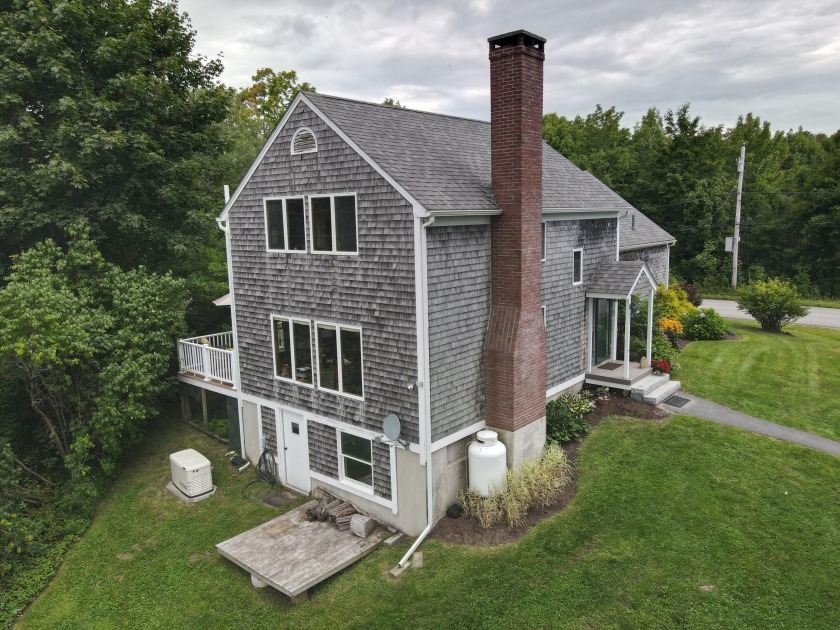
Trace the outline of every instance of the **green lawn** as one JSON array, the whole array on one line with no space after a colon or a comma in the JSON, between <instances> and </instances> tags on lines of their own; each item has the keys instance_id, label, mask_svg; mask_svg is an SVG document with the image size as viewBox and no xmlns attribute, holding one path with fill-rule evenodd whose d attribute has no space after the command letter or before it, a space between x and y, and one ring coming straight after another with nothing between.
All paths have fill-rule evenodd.
<instances>
[{"instance_id":1,"label":"green lawn","mask_svg":"<svg viewBox=\"0 0 840 630\"><path fill-rule=\"evenodd\" d=\"M246 573L214 553L213 544L275 515L277 511L239 498L244 481L231 473L217 446L179 423L152 433L103 504L87 535L72 549L54 582L19 621L22 628L143 628L518 627L621 628L644 627L730 628L840 628L840 553L840 461L828 455L678 415L666 422L608 418L586 440L579 459L578 496L565 510L535 528L518 543L486 550L426 542L426 565L395 580L387 575L405 550L382 548L315 590L309 602L293 610L279 593L251 588ZM167 453L190 444L213 457L219 492L214 498L194 506L179 504L162 490L168 476Z\"/></svg>"},{"instance_id":2,"label":"green lawn","mask_svg":"<svg viewBox=\"0 0 840 630\"><path fill-rule=\"evenodd\" d=\"M787 326L783 334L763 332L757 323L729 320L730 326L742 339L734 341L693 342L683 350L679 359L681 367L673 373L686 391L757 417L840 441L840 330L800 326Z\"/></svg>"}]
</instances>

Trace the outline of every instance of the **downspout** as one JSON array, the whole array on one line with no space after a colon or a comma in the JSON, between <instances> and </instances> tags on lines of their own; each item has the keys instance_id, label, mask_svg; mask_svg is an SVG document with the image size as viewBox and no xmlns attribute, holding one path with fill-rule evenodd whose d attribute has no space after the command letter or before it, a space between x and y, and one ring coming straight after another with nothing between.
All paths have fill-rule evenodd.
<instances>
[{"instance_id":1,"label":"downspout","mask_svg":"<svg viewBox=\"0 0 840 630\"><path fill-rule=\"evenodd\" d=\"M415 215L415 279L419 285L416 292L417 306L418 355L421 381L418 388L420 413L419 422L419 432L421 436L421 462L425 461L426 473L426 493L427 525L397 565L404 568L411 556L429 534L434 525L433 480L432 459L432 434L430 404L430 383L428 327L428 285L427 262L426 229L434 224L435 217L423 217Z\"/></svg>"},{"instance_id":2,"label":"downspout","mask_svg":"<svg viewBox=\"0 0 840 630\"><path fill-rule=\"evenodd\" d=\"M234 350L233 365L238 415L240 442L240 454L247 459L244 442L244 430L239 359L238 349L239 347L238 340L232 264L232 254L231 235L229 227L229 222L216 218L217 226L225 233L226 262L228 277L233 343ZM225 184L224 189L225 203L229 202L230 196L229 187Z\"/></svg>"}]
</instances>

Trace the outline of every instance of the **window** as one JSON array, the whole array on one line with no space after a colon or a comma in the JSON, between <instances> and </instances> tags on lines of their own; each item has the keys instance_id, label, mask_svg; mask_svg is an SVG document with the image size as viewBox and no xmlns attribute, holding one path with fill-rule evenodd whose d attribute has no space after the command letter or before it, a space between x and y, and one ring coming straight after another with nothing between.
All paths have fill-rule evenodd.
<instances>
[{"instance_id":1,"label":"window","mask_svg":"<svg viewBox=\"0 0 840 630\"><path fill-rule=\"evenodd\" d=\"M317 143L313 132L308 128L302 128L297 130L293 137L291 144L291 155L306 153L312 153L317 152Z\"/></svg>"},{"instance_id":2,"label":"window","mask_svg":"<svg viewBox=\"0 0 840 630\"><path fill-rule=\"evenodd\" d=\"M367 486L373 489L372 443L370 439L365 438L339 430L340 436L341 472L342 480L351 480Z\"/></svg>"},{"instance_id":3,"label":"window","mask_svg":"<svg viewBox=\"0 0 840 630\"><path fill-rule=\"evenodd\" d=\"M265 199L265 219L267 246L268 251L305 251L306 247L304 210L302 198L289 198L285 199Z\"/></svg>"},{"instance_id":4,"label":"window","mask_svg":"<svg viewBox=\"0 0 840 630\"><path fill-rule=\"evenodd\" d=\"M362 355L361 329L327 324L317 324L318 364L318 382L320 388L360 398L363 398Z\"/></svg>"},{"instance_id":5,"label":"window","mask_svg":"<svg viewBox=\"0 0 840 630\"><path fill-rule=\"evenodd\" d=\"M541 222L542 230L541 253L541 260L544 261L546 260L546 224Z\"/></svg>"},{"instance_id":6,"label":"window","mask_svg":"<svg viewBox=\"0 0 840 630\"><path fill-rule=\"evenodd\" d=\"M274 361L275 377L285 379L298 383L309 385L313 385L310 325L308 321L296 320L287 318L272 316L272 329L274 349Z\"/></svg>"},{"instance_id":7,"label":"window","mask_svg":"<svg viewBox=\"0 0 840 630\"><path fill-rule=\"evenodd\" d=\"M310 197L311 230L313 243L312 247L313 252L330 253L357 253L356 195L335 195Z\"/></svg>"},{"instance_id":8,"label":"window","mask_svg":"<svg viewBox=\"0 0 840 630\"><path fill-rule=\"evenodd\" d=\"M579 285L583 283L582 276L582 259L583 249L574 249L573 252L573 285Z\"/></svg>"}]
</instances>

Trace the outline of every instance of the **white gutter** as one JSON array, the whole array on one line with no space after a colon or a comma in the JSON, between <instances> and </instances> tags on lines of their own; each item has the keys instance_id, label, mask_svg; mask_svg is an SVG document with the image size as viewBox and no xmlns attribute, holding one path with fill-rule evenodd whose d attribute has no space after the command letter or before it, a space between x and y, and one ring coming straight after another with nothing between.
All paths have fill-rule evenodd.
<instances>
[{"instance_id":1,"label":"white gutter","mask_svg":"<svg viewBox=\"0 0 840 630\"><path fill-rule=\"evenodd\" d=\"M231 235L227 218L223 219L219 216L216 220L218 227L225 233L226 259L230 297L230 306L234 352L233 361L234 378L239 422L240 445L240 452L247 460L244 443L244 432L241 383L238 348L239 348L236 318L236 313L232 265L231 244ZM230 200L229 186L225 185L224 190L226 203Z\"/></svg>"},{"instance_id":2,"label":"white gutter","mask_svg":"<svg viewBox=\"0 0 840 630\"><path fill-rule=\"evenodd\" d=\"M418 372L418 399L419 433L421 437L421 464L425 463L426 475L427 525L397 565L401 568L405 566L411 556L429 534L434 525L433 480L432 459L432 434L430 404L430 384L428 328L428 289L426 229L434 224L436 218L432 216L424 220L416 211L420 208L415 207L415 268L417 324Z\"/></svg>"}]
</instances>

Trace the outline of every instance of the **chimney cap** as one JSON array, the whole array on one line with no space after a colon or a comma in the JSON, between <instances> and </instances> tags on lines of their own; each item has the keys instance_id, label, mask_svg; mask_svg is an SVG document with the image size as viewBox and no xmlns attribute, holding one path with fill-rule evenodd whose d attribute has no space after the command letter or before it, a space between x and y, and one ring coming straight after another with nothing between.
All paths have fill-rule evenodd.
<instances>
[{"instance_id":1,"label":"chimney cap","mask_svg":"<svg viewBox=\"0 0 840 630\"><path fill-rule=\"evenodd\" d=\"M514 31L488 38L488 41L491 45L491 49L496 46L502 47L508 45L515 45L521 43L537 47L541 49L547 40L542 37L523 29ZM523 41L528 39L532 40L531 42Z\"/></svg>"}]
</instances>

